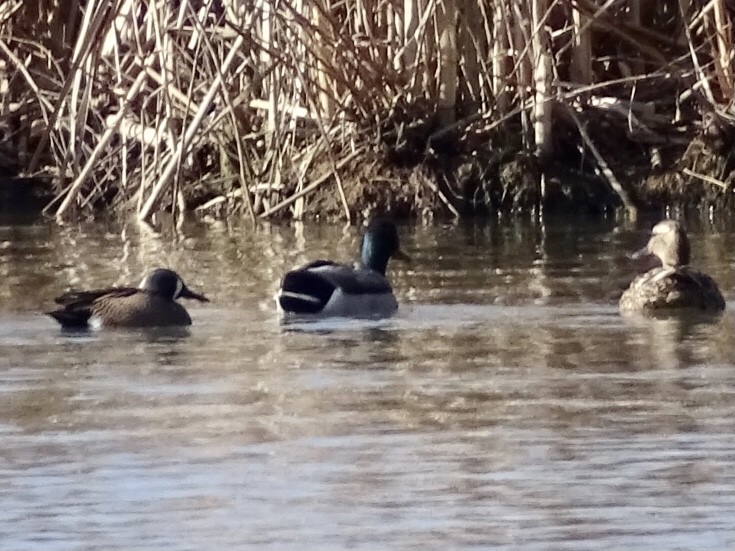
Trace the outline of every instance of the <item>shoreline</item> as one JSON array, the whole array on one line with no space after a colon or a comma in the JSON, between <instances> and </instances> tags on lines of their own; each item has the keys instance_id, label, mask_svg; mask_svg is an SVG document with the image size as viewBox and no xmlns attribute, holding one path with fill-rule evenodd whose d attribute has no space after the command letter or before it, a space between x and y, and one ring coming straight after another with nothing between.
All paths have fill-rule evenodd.
<instances>
[{"instance_id":1,"label":"shoreline","mask_svg":"<svg viewBox=\"0 0 735 551\"><path fill-rule=\"evenodd\" d=\"M558 161L548 163L542 168L536 158L523 151L485 165L480 164L481 155L473 154L436 157L412 166L401 166L373 155L357 158L342 170L341 183L349 209L349 220L365 219L374 213L383 213L398 219L434 218L438 219L491 217L501 214L531 214L542 209L547 213L607 214L626 210L621 200L603 176L577 170ZM637 168L631 171L626 159L612 159L611 164L621 176L619 180L641 213L660 211L667 208L705 209L717 212L735 211L735 170L723 181L687 168L649 169ZM266 198L254 206L254 219L263 221L308 220L345 220L345 208L333 177L327 177L310 192L294 198L298 189L286 194L274 188L271 202ZM0 178L0 212L41 213L54 199L57 186L50 178L28 178L12 176ZM203 182L195 182L190 185L190 195L186 200L186 216L221 220L246 216L241 194ZM126 215L107 205L96 205L91 218ZM700 145L697 150L711 165L725 162ZM295 217L295 208L302 213ZM540 182L543 173L543 190Z\"/></svg>"}]
</instances>

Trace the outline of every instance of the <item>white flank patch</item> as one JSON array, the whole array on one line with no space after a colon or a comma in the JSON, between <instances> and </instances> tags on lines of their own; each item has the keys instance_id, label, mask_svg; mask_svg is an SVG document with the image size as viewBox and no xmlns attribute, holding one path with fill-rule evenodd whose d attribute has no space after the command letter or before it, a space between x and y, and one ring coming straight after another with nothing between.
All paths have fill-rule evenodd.
<instances>
[{"instance_id":1,"label":"white flank patch","mask_svg":"<svg viewBox=\"0 0 735 551\"><path fill-rule=\"evenodd\" d=\"M317 304L320 302L316 298L310 295L303 294L291 292L286 292L279 290L273 297L276 303L277 308L277 312L282 313L288 313L283 310L279 299L283 296L285 296Z\"/></svg>"},{"instance_id":2,"label":"white flank patch","mask_svg":"<svg viewBox=\"0 0 735 551\"><path fill-rule=\"evenodd\" d=\"M281 292L276 298L283 297L288 297L297 299L316 304L319 304L320 300L314 296L306 294L294 292L290 292L286 291L287 292Z\"/></svg>"},{"instance_id":3,"label":"white flank patch","mask_svg":"<svg viewBox=\"0 0 735 551\"><path fill-rule=\"evenodd\" d=\"M101 317L96 315L92 315L89 319L88 321L88 325L91 329L95 330L99 330L103 328L103 321Z\"/></svg>"}]
</instances>

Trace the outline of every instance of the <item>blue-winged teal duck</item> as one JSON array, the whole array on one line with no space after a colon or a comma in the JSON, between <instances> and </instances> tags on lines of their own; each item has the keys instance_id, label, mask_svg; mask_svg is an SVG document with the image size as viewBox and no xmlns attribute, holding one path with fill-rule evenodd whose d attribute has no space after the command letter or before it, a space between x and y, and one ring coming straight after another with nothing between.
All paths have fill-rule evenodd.
<instances>
[{"instance_id":1,"label":"blue-winged teal duck","mask_svg":"<svg viewBox=\"0 0 735 551\"><path fill-rule=\"evenodd\" d=\"M174 301L178 298L189 298L208 303L208 298L189 289L178 274L168 269L156 269L145 277L138 288L131 287L111 288L89 291L69 291L54 300L63 307L47 313L66 328L107 327L144 327L167 326L186 326L191 324L191 318L183 306Z\"/></svg>"},{"instance_id":2,"label":"blue-winged teal duck","mask_svg":"<svg viewBox=\"0 0 735 551\"><path fill-rule=\"evenodd\" d=\"M621 312L643 312L666 311L672 309L689 309L715 312L725 309L725 301L714 280L709 276L688 266L690 259L690 246L686 233L679 222L672 220L664 220L653 226L651 238L645 247L632 255L634 259L647 255L654 255L660 260L661 266L652 269L636 278L622 295L619 304Z\"/></svg>"},{"instance_id":3,"label":"blue-winged teal duck","mask_svg":"<svg viewBox=\"0 0 735 551\"><path fill-rule=\"evenodd\" d=\"M279 310L287 314L318 314L326 316L350 316L361 317L388 316L394 313L398 306L389 281L384 275L390 257L408 260L408 256L400 250L397 228L393 222L381 218L371 221L362 239L360 262L353 266L326 260L318 260L285 274L276 297Z\"/></svg>"}]
</instances>

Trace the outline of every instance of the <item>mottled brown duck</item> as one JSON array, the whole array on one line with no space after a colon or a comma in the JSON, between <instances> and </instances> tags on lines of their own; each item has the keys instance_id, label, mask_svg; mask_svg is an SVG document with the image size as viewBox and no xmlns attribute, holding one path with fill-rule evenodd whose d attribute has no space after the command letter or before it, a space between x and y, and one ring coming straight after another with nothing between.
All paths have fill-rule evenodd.
<instances>
[{"instance_id":1,"label":"mottled brown duck","mask_svg":"<svg viewBox=\"0 0 735 551\"><path fill-rule=\"evenodd\" d=\"M622 313L662 313L684 309L708 312L717 312L725 309L725 301L715 281L708 275L689 266L690 258L690 244L686 233L680 222L673 220L664 220L654 226L649 241L645 247L632 255L634 259L648 255L656 256L661 264L636 278L622 295L619 302L619 308Z\"/></svg>"}]
</instances>

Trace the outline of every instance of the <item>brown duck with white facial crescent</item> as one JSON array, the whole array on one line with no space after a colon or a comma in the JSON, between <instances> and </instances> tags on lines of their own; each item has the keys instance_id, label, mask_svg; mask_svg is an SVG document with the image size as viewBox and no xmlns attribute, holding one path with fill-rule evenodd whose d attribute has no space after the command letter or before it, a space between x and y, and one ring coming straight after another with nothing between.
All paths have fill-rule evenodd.
<instances>
[{"instance_id":1,"label":"brown duck with white facial crescent","mask_svg":"<svg viewBox=\"0 0 735 551\"><path fill-rule=\"evenodd\" d=\"M88 291L71 291L63 294L54 300L63 307L46 313L57 320L64 328L86 328L90 326L111 327L133 327L186 326L191 325L192 321L186 309L176 302L176 298L189 298L208 303L207 298L190 290L177 273L171 270L158 268L144 278L139 287L119 287Z\"/></svg>"}]
</instances>

